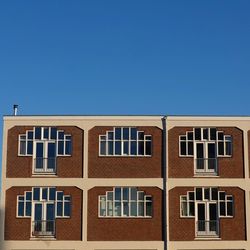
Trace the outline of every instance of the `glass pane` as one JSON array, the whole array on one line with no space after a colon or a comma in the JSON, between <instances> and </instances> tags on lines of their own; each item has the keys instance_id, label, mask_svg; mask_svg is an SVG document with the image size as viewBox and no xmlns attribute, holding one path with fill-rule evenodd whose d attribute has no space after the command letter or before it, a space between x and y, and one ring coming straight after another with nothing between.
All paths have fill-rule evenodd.
<instances>
[{"instance_id":1,"label":"glass pane","mask_svg":"<svg viewBox=\"0 0 250 250\"><path fill-rule=\"evenodd\" d=\"M138 216L144 216L144 202L138 202Z\"/></svg>"},{"instance_id":2,"label":"glass pane","mask_svg":"<svg viewBox=\"0 0 250 250\"><path fill-rule=\"evenodd\" d=\"M67 140L66 142L65 149L65 154L67 155L71 155L72 151L72 144L71 140Z\"/></svg>"},{"instance_id":3,"label":"glass pane","mask_svg":"<svg viewBox=\"0 0 250 250\"><path fill-rule=\"evenodd\" d=\"M230 202L227 202L227 216L233 216L233 204L230 200Z\"/></svg>"},{"instance_id":4,"label":"glass pane","mask_svg":"<svg viewBox=\"0 0 250 250\"><path fill-rule=\"evenodd\" d=\"M186 155L187 154L186 151L186 142L182 141L180 143L181 151L181 155Z\"/></svg>"},{"instance_id":5,"label":"glass pane","mask_svg":"<svg viewBox=\"0 0 250 250\"><path fill-rule=\"evenodd\" d=\"M26 201L31 201L32 199L32 192L26 192Z\"/></svg>"},{"instance_id":6,"label":"glass pane","mask_svg":"<svg viewBox=\"0 0 250 250\"><path fill-rule=\"evenodd\" d=\"M29 140L33 140L33 131L28 131L27 134L27 136Z\"/></svg>"},{"instance_id":7,"label":"glass pane","mask_svg":"<svg viewBox=\"0 0 250 250\"><path fill-rule=\"evenodd\" d=\"M123 142L123 153L124 155L128 155L129 153L129 143L130 142L127 141Z\"/></svg>"},{"instance_id":8,"label":"glass pane","mask_svg":"<svg viewBox=\"0 0 250 250\"><path fill-rule=\"evenodd\" d=\"M55 208L54 204L47 204L47 208L46 211L47 209L46 214L47 218L45 218L49 221L53 221L55 217Z\"/></svg>"},{"instance_id":9,"label":"glass pane","mask_svg":"<svg viewBox=\"0 0 250 250\"><path fill-rule=\"evenodd\" d=\"M106 155L106 141L101 141L101 142L100 146L101 144L100 154L102 155Z\"/></svg>"},{"instance_id":10,"label":"glass pane","mask_svg":"<svg viewBox=\"0 0 250 250\"><path fill-rule=\"evenodd\" d=\"M64 216L70 216L70 202L64 202Z\"/></svg>"},{"instance_id":11,"label":"glass pane","mask_svg":"<svg viewBox=\"0 0 250 250\"><path fill-rule=\"evenodd\" d=\"M44 128L43 131L43 137L44 139L48 139L49 137L49 128Z\"/></svg>"},{"instance_id":12,"label":"glass pane","mask_svg":"<svg viewBox=\"0 0 250 250\"><path fill-rule=\"evenodd\" d=\"M61 192L56 192L57 194L57 201L62 201L63 199L63 192L59 191Z\"/></svg>"},{"instance_id":13,"label":"glass pane","mask_svg":"<svg viewBox=\"0 0 250 250\"><path fill-rule=\"evenodd\" d=\"M57 216L62 216L63 214L63 202L57 202Z\"/></svg>"},{"instance_id":14,"label":"glass pane","mask_svg":"<svg viewBox=\"0 0 250 250\"><path fill-rule=\"evenodd\" d=\"M204 144L202 143L197 143L196 146L196 151L197 159L204 159Z\"/></svg>"},{"instance_id":15,"label":"glass pane","mask_svg":"<svg viewBox=\"0 0 250 250\"><path fill-rule=\"evenodd\" d=\"M193 142L188 142L188 155L193 155Z\"/></svg>"},{"instance_id":16,"label":"glass pane","mask_svg":"<svg viewBox=\"0 0 250 250\"><path fill-rule=\"evenodd\" d=\"M212 188L212 200L218 200L218 189L216 188Z\"/></svg>"},{"instance_id":17,"label":"glass pane","mask_svg":"<svg viewBox=\"0 0 250 250\"><path fill-rule=\"evenodd\" d=\"M232 146L231 142L226 142L226 155L227 155L231 156L232 154Z\"/></svg>"},{"instance_id":18,"label":"glass pane","mask_svg":"<svg viewBox=\"0 0 250 250\"><path fill-rule=\"evenodd\" d=\"M219 192L219 199L221 200L225 200L225 192Z\"/></svg>"},{"instance_id":19,"label":"glass pane","mask_svg":"<svg viewBox=\"0 0 250 250\"><path fill-rule=\"evenodd\" d=\"M54 201L55 200L55 196L56 190L55 188L49 188L49 200Z\"/></svg>"},{"instance_id":20,"label":"glass pane","mask_svg":"<svg viewBox=\"0 0 250 250\"><path fill-rule=\"evenodd\" d=\"M131 140L137 140L137 129L135 128L131 128Z\"/></svg>"},{"instance_id":21,"label":"glass pane","mask_svg":"<svg viewBox=\"0 0 250 250\"><path fill-rule=\"evenodd\" d=\"M59 155L63 155L64 153L64 141L58 141L58 153Z\"/></svg>"},{"instance_id":22,"label":"glass pane","mask_svg":"<svg viewBox=\"0 0 250 250\"><path fill-rule=\"evenodd\" d=\"M188 140L193 140L193 132L187 132L187 136Z\"/></svg>"},{"instance_id":23,"label":"glass pane","mask_svg":"<svg viewBox=\"0 0 250 250\"><path fill-rule=\"evenodd\" d=\"M40 188L34 188L33 191L33 200L39 201L40 199Z\"/></svg>"},{"instance_id":24,"label":"glass pane","mask_svg":"<svg viewBox=\"0 0 250 250\"><path fill-rule=\"evenodd\" d=\"M51 139L58 139L56 138L57 136L57 129L55 127L51 127L51 136L50 134Z\"/></svg>"},{"instance_id":25,"label":"glass pane","mask_svg":"<svg viewBox=\"0 0 250 250\"><path fill-rule=\"evenodd\" d=\"M117 142L116 140L115 145L115 155L121 155L121 142L119 141Z\"/></svg>"},{"instance_id":26,"label":"glass pane","mask_svg":"<svg viewBox=\"0 0 250 250\"><path fill-rule=\"evenodd\" d=\"M224 136L223 132L218 132L218 140L222 140L223 141L224 140Z\"/></svg>"},{"instance_id":27,"label":"glass pane","mask_svg":"<svg viewBox=\"0 0 250 250\"><path fill-rule=\"evenodd\" d=\"M144 140L144 132L140 131L139 133L138 131L138 140Z\"/></svg>"},{"instance_id":28,"label":"glass pane","mask_svg":"<svg viewBox=\"0 0 250 250\"><path fill-rule=\"evenodd\" d=\"M152 202L146 202L146 216L152 216Z\"/></svg>"},{"instance_id":29,"label":"glass pane","mask_svg":"<svg viewBox=\"0 0 250 250\"><path fill-rule=\"evenodd\" d=\"M196 200L203 200L202 195L202 188L196 188Z\"/></svg>"},{"instance_id":30,"label":"glass pane","mask_svg":"<svg viewBox=\"0 0 250 250\"><path fill-rule=\"evenodd\" d=\"M203 139L206 140L208 139L208 130L209 129L205 128L203 130Z\"/></svg>"},{"instance_id":31,"label":"glass pane","mask_svg":"<svg viewBox=\"0 0 250 250\"><path fill-rule=\"evenodd\" d=\"M27 150L27 154L33 154L33 141L28 141Z\"/></svg>"},{"instance_id":32,"label":"glass pane","mask_svg":"<svg viewBox=\"0 0 250 250\"><path fill-rule=\"evenodd\" d=\"M121 188L115 188L115 200L121 200Z\"/></svg>"},{"instance_id":33,"label":"glass pane","mask_svg":"<svg viewBox=\"0 0 250 250\"><path fill-rule=\"evenodd\" d=\"M109 141L108 144L108 155L113 155L113 144L114 146L113 141Z\"/></svg>"},{"instance_id":34,"label":"glass pane","mask_svg":"<svg viewBox=\"0 0 250 250\"><path fill-rule=\"evenodd\" d=\"M182 201L181 204L181 215L184 216L188 216L187 206L187 202Z\"/></svg>"},{"instance_id":35,"label":"glass pane","mask_svg":"<svg viewBox=\"0 0 250 250\"><path fill-rule=\"evenodd\" d=\"M108 140L113 140L114 138L113 133L114 135L114 133L110 131L109 133L108 131Z\"/></svg>"},{"instance_id":36,"label":"glass pane","mask_svg":"<svg viewBox=\"0 0 250 250\"><path fill-rule=\"evenodd\" d=\"M49 142L48 145L48 158L55 158L56 154L56 147L55 143Z\"/></svg>"},{"instance_id":37,"label":"glass pane","mask_svg":"<svg viewBox=\"0 0 250 250\"><path fill-rule=\"evenodd\" d=\"M108 216L113 216L113 202L109 201L107 203L108 208L107 206L108 212L107 210Z\"/></svg>"},{"instance_id":38,"label":"glass pane","mask_svg":"<svg viewBox=\"0 0 250 250\"><path fill-rule=\"evenodd\" d=\"M138 195L138 200L144 201L144 192L139 191L138 193L137 191Z\"/></svg>"},{"instance_id":39,"label":"glass pane","mask_svg":"<svg viewBox=\"0 0 250 250\"><path fill-rule=\"evenodd\" d=\"M106 198L104 197L100 197L100 216L106 216Z\"/></svg>"},{"instance_id":40,"label":"glass pane","mask_svg":"<svg viewBox=\"0 0 250 250\"><path fill-rule=\"evenodd\" d=\"M194 192L190 192L188 193L189 199L190 200L194 200Z\"/></svg>"},{"instance_id":41,"label":"glass pane","mask_svg":"<svg viewBox=\"0 0 250 250\"><path fill-rule=\"evenodd\" d=\"M41 127L35 127L35 139L41 139Z\"/></svg>"},{"instance_id":42,"label":"glass pane","mask_svg":"<svg viewBox=\"0 0 250 250\"><path fill-rule=\"evenodd\" d=\"M24 155L26 155L26 141L20 141L20 149L19 154Z\"/></svg>"},{"instance_id":43,"label":"glass pane","mask_svg":"<svg viewBox=\"0 0 250 250\"><path fill-rule=\"evenodd\" d=\"M47 193L48 189L47 188L43 188L42 191L42 198L43 200L47 200Z\"/></svg>"},{"instance_id":44,"label":"glass pane","mask_svg":"<svg viewBox=\"0 0 250 250\"><path fill-rule=\"evenodd\" d=\"M113 201L113 192L111 191L112 192L107 192L107 198L109 201Z\"/></svg>"},{"instance_id":45,"label":"glass pane","mask_svg":"<svg viewBox=\"0 0 250 250\"><path fill-rule=\"evenodd\" d=\"M132 216L137 216L137 203L135 202L130 202L131 209L130 214Z\"/></svg>"},{"instance_id":46,"label":"glass pane","mask_svg":"<svg viewBox=\"0 0 250 250\"><path fill-rule=\"evenodd\" d=\"M129 200L129 188L123 188L123 200Z\"/></svg>"},{"instance_id":47,"label":"glass pane","mask_svg":"<svg viewBox=\"0 0 250 250\"><path fill-rule=\"evenodd\" d=\"M220 216L226 216L225 206L225 202L221 202L219 203L220 211Z\"/></svg>"},{"instance_id":48,"label":"glass pane","mask_svg":"<svg viewBox=\"0 0 250 250\"><path fill-rule=\"evenodd\" d=\"M193 202L189 202L189 216L194 216L195 214L195 203Z\"/></svg>"},{"instance_id":49,"label":"glass pane","mask_svg":"<svg viewBox=\"0 0 250 250\"><path fill-rule=\"evenodd\" d=\"M58 139L60 140L64 140L64 132L62 131L58 131Z\"/></svg>"},{"instance_id":50,"label":"glass pane","mask_svg":"<svg viewBox=\"0 0 250 250\"><path fill-rule=\"evenodd\" d=\"M151 141L146 141L146 155L151 155Z\"/></svg>"},{"instance_id":51,"label":"glass pane","mask_svg":"<svg viewBox=\"0 0 250 250\"><path fill-rule=\"evenodd\" d=\"M139 141L138 144L138 155L144 155L144 141Z\"/></svg>"},{"instance_id":52,"label":"glass pane","mask_svg":"<svg viewBox=\"0 0 250 250\"><path fill-rule=\"evenodd\" d=\"M215 143L208 143L208 158L211 159L215 159L216 157Z\"/></svg>"},{"instance_id":53,"label":"glass pane","mask_svg":"<svg viewBox=\"0 0 250 250\"><path fill-rule=\"evenodd\" d=\"M123 216L129 216L129 207L128 202L123 202Z\"/></svg>"},{"instance_id":54,"label":"glass pane","mask_svg":"<svg viewBox=\"0 0 250 250\"><path fill-rule=\"evenodd\" d=\"M42 219L42 204L35 204L35 221L41 221Z\"/></svg>"},{"instance_id":55,"label":"glass pane","mask_svg":"<svg viewBox=\"0 0 250 250\"><path fill-rule=\"evenodd\" d=\"M195 128L195 140L201 140L201 128Z\"/></svg>"},{"instance_id":56,"label":"glass pane","mask_svg":"<svg viewBox=\"0 0 250 250\"><path fill-rule=\"evenodd\" d=\"M37 143L36 146L36 157L39 158L43 158L44 156L44 149L43 151L44 147L44 145L41 141L41 143Z\"/></svg>"},{"instance_id":57,"label":"glass pane","mask_svg":"<svg viewBox=\"0 0 250 250\"><path fill-rule=\"evenodd\" d=\"M205 188L204 193L205 198L206 200L210 200L210 189L209 188Z\"/></svg>"},{"instance_id":58,"label":"glass pane","mask_svg":"<svg viewBox=\"0 0 250 250\"><path fill-rule=\"evenodd\" d=\"M137 188L132 188L130 189L131 191L131 200L132 200L136 201L137 199Z\"/></svg>"},{"instance_id":59,"label":"glass pane","mask_svg":"<svg viewBox=\"0 0 250 250\"><path fill-rule=\"evenodd\" d=\"M216 140L216 128L210 128L210 140Z\"/></svg>"},{"instance_id":60,"label":"glass pane","mask_svg":"<svg viewBox=\"0 0 250 250\"><path fill-rule=\"evenodd\" d=\"M137 155L137 145L136 141L131 141L131 155Z\"/></svg>"},{"instance_id":61,"label":"glass pane","mask_svg":"<svg viewBox=\"0 0 250 250\"><path fill-rule=\"evenodd\" d=\"M209 205L209 217L210 221L216 221L217 219L217 204L212 203L210 204Z\"/></svg>"},{"instance_id":62,"label":"glass pane","mask_svg":"<svg viewBox=\"0 0 250 250\"><path fill-rule=\"evenodd\" d=\"M128 140L129 138L129 128L123 128L123 138L124 140Z\"/></svg>"},{"instance_id":63,"label":"glass pane","mask_svg":"<svg viewBox=\"0 0 250 250\"><path fill-rule=\"evenodd\" d=\"M33 203L29 202L26 202L26 206L25 213L26 216L31 216L31 204Z\"/></svg>"},{"instance_id":64,"label":"glass pane","mask_svg":"<svg viewBox=\"0 0 250 250\"><path fill-rule=\"evenodd\" d=\"M20 201L18 203L18 216L24 216L24 202Z\"/></svg>"},{"instance_id":65,"label":"glass pane","mask_svg":"<svg viewBox=\"0 0 250 250\"><path fill-rule=\"evenodd\" d=\"M121 202L115 202L114 212L114 216L121 216Z\"/></svg>"},{"instance_id":66,"label":"glass pane","mask_svg":"<svg viewBox=\"0 0 250 250\"><path fill-rule=\"evenodd\" d=\"M115 128L115 139L117 140L121 140L121 128Z\"/></svg>"}]
</instances>

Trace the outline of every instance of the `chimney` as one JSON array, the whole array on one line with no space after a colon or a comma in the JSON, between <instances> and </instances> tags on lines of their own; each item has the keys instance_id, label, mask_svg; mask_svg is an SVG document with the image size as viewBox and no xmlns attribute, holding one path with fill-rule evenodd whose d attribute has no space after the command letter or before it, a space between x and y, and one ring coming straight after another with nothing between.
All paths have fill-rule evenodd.
<instances>
[{"instance_id":1,"label":"chimney","mask_svg":"<svg viewBox=\"0 0 250 250\"><path fill-rule=\"evenodd\" d=\"M19 105L15 104L13 106L13 115L16 116L17 116L18 106Z\"/></svg>"}]
</instances>

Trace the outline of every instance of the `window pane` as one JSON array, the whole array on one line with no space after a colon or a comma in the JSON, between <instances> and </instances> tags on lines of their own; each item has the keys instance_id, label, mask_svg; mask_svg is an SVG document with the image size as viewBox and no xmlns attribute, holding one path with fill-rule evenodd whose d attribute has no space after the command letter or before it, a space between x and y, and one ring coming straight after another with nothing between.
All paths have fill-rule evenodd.
<instances>
[{"instance_id":1,"label":"window pane","mask_svg":"<svg viewBox=\"0 0 250 250\"><path fill-rule=\"evenodd\" d=\"M128 202L123 202L123 216L129 216L129 207Z\"/></svg>"},{"instance_id":2,"label":"window pane","mask_svg":"<svg viewBox=\"0 0 250 250\"><path fill-rule=\"evenodd\" d=\"M58 139L60 140L64 140L64 132L62 131L58 131Z\"/></svg>"},{"instance_id":3,"label":"window pane","mask_svg":"<svg viewBox=\"0 0 250 250\"><path fill-rule=\"evenodd\" d=\"M212 200L218 200L218 189L216 188L212 188Z\"/></svg>"},{"instance_id":4,"label":"window pane","mask_svg":"<svg viewBox=\"0 0 250 250\"><path fill-rule=\"evenodd\" d=\"M121 216L121 202L115 202L114 212L114 216Z\"/></svg>"},{"instance_id":5,"label":"window pane","mask_svg":"<svg viewBox=\"0 0 250 250\"><path fill-rule=\"evenodd\" d=\"M209 188L205 188L204 192L205 198L206 200L210 200L210 189Z\"/></svg>"},{"instance_id":6,"label":"window pane","mask_svg":"<svg viewBox=\"0 0 250 250\"><path fill-rule=\"evenodd\" d=\"M57 202L57 216L62 216L63 214L63 202Z\"/></svg>"},{"instance_id":7,"label":"window pane","mask_svg":"<svg viewBox=\"0 0 250 250\"><path fill-rule=\"evenodd\" d=\"M151 141L146 141L146 155L151 155Z\"/></svg>"},{"instance_id":8,"label":"window pane","mask_svg":"<svg viewBox=\"0 0 250 250\"><path fill-rule=\"evenodd\" d=\"M138 216L144 216L144 202L138 202Z\"/></svg>"},{"instance_id":9,"label":"window pane","mask_svg":"<svg viewBox=\"0 0 250 250\"><path fill-rule=\"evenodd\" d=\"M26 192L26 201L31 201L32 199L32 192Z\"/></svg>"},{"instance_id":10,"label":"window pane","mask_svg":"<svg viewBox=\"0 0 250 250\"><path fill-rule=\"evenodd\" d=\"M28 141L27 150L27 154L33 154L33 141Z\"/></svg>"},{"instance_id":11,"label":"window pane","mask_svg":"<svg viewBox=\"0 0 250 250\"><path fill-rule=\"evenodd\" d=\"M27 134L27 136L29 140L33 140L33 131L28 131Z\"/></svg>"},{"instance_id":12,"label":"window pane","mask_svg":"<svg viewBox=\"0 0 250 250\"><path fill-rule=\"evenodd\" d=\"M188 140L193 140L193 132L187 132L187 136Z\"/></svg>"},{"instance_id":13,"label":"window pane","mask_svg":"<svg viewBox=\"0 0 250 250\"><path fill-rule=\"evenodd\" d=\"M226 155L232 155L232 146L231 142L226 142Z\"/></svg>"},{"instance_id":14,"label":"window pane","mask_svg":"<svg viewBox=\"0 0 250 250\"><path fill-rule=\"evenodd\" d=\"M138 140L144 140L144 132L138 132Z\"/></svg>"},{"instance_id":15,"label":"window pane","mask_svg":"<svg viewBox=\"0 0 250 250\"><path fill-rule=\"evenodd\" d=\"M43 200L47 200L47 193L48 189L47 188L43 188L42 191L42 198Z\"/></svg>"},{"instance_id":16,"label":"window pane","mask_svg":"<svg viewBox=\"0 0 250 250\"><path fill-rule=\"evenodd\" d=\"M193 202L189 202L189 216L194 216L195 214L195 203Z\"/></svg>"},{"instance_id":17,"label":"window pane","mask_svg":"<svg viewBox=\"0 0 250 250\"><path fill-rule=\"evenodd\" d=\"M100 216L106 216L106 198L104 197L100 197Z\"/></svg>"},{"instance_id":18,"label":"window pane","mask_svg":"<svg viewBox=\"0 0 250 250\"><path fill-rule=\"evenodd\" d=\"M138 194L138 200L144 201L144 192L137 192Z\"/></svg>"},{"instance_id":19,"label":"window pane","mask_svg":"<svg viewBox=\"0 0 250 250\"><path fill-rule=\"evenodd\" d=\"M22 155L26 155L26 141L20 141L20 149L19 153Z\"/></svg>"},{"instance_id":20,"label":"window pane","mask_svg":"<svg viewBox=\"0 0 250 250\"><path fill-rule=\"evenodd\" d=\"M107 192L107 198L109 201L113 201L113 192L111 191L112 192Z\"/></svg>"},{"instance_id":21,"label":"window pane","mask_svg":"<svg viewBox=\"0 0 250 250\"><path fill-rule=\"evenodd\" d=\"M101 141L101 142L100 146L101 144L100 154L102 155L106 155L106 141Z\"/></svg>"},{"instance_id":22,"label":"window pane","mask_svg":"<svg viewBox=\"0 0 250 250\"><path fill-rule=\"evenodd\" d=\"M137 129L135 128L131 128L131 140L137 140Z\"/></svg>"},{"instance_id":23,"label":"window pane","mask_svg":"<svg viewBox=\"0 0 250 250\"><path fill-rule=\"evenodd\" d=\"M219 203L220 209L220 216L225 216L226 215L225 208L225 202L221 202Z\"/></svg>"},{"instance_id":24,"label":"window pane","mask_svg":"<svg viewBox=\"0 0 250 250\"><path fill-rule=\"evenodd\" d=\"M115 200L121 200L121 188L115 188Z\"/></svg>"},{"instance_id":25,"label":"window pane","mask_svg":"<svg viewBox=\"0 0 250 250\"><path fill-rule=\"evenodd\" d=\"M233 203L231 202L227 202L227 216L233 216Z\"/></svg>"},{"instance_id":26,"label":"window pane","mask_svg":"<svg viewBox=\"0 0 250 250\"><path fill-rule=\"evenodd\" d=\"M181 155L186 155L186 142L182 141L180 143L181 151Z\"/></svg>"},{"instance_id":27,"label":"window pane","mask_svg":"<svg viewBox=\"0 0 250 250\"><path fill-rule=\"evenodd\" d=\"M56 139L57 135L57 129L55 127L51 127L51 136L50 134L51 139Z\"/></svg>"},{"instance_id":28,"label":"window pane","mask_svg":"<svg viewBox=\"0 0 250 250\"><path fill-rule=\"evenodd\" d=\"M71 140L67 140L66 143L65 147L66 145L65 149L65 154L70 155L71 155L72 151L72 145Z\"/></svg>"},{"instance_id":29,"label":"window pane","mask_svg":"<svg viewBox=\"0 0 250 250\"><path fill-rule=\"evenodd\" d=\"M35 139L41 139L41 127L35 127Z\"/></svg>"},{"instance_id":30,"label":"window pane","mask_svg":"<svg viewBox=\"0 0 250 250\"><path fill-rule=\"evenodd\" d=\"M208 128L204 128L203 131L203 139L207 140L208 138Z\"/></svg>"},{"instance_id":31,"label":"window pane","mask_svg":"<svg viewBox=\"0 0 250 250\"><path fill-rule=\"evenodd\" d=\"M58 153L59 155L63 155L64 153L64 141L58 141Z\"/></svg>"},{"instance_id":32,"label":"window pane","mask_svg":"<svg viewBox=\"0 0 250 250\"><path fill-rule=\"evenodd\" d=\"M119 141L117 142L116 140L115 145L115 155L121 155L121 142Z\"/></svg>"},{"instance_id":33,"label":"window pane","mask_svg":"<svg viewBox=\"0 0 250 250\"><path fill-rule=\"evenodd\" d=\"M131 141L131 155L137 155L137 145L136 141Z\"/></svg>"},{"instance_id":34,"label":"window pane","mask_svg":"<svg viewBox=\"0 0 250 250\"><path fill-rule=\"evenodd\" d=\"M26 202L26 206L25 213L26 216L31 216L31 204L33 203L29 202Z\"/></svg>"},{"instance_id":35,"label":"window pane","mask_svg":"<svg viewBox=\"0 0 250 250\"><path fill-rule=\"evenodd\" d=\"M128 140L129 138L129 128L123 128L123 138L124 140Z\"/></svg>"},{"instance_id":36,"label":"window pane","mask_svg":"<svg viewBox=\"0 0 250 250\"><path fill-rule=\"evenodd\" d=\"M138 144L138 155L144 155L144 141L139 141Z\"/></svg>"},{"instance_id":37,"label":"window pane","mask_svg":"<svg viewBox=\"0 0 250 250\"><path fill-rule=\"evenodd\" d=\"M63 192L57 192L57 201L62 201L63 199Z\"/></svg>"},{"instance_id":38,"label":"window pane","mask_svg":"<svg viewBox=\"0 0 250 250\"><path fill-rule=\"evenodd\" d=\"M40 188L34 188L33 191L33 200L38 200L36 201L40 200Z\"/></svg>"},{"instance_id":39,"label":"window pane","mask_svg":"<svg viewBox=\"0 0 250 250\"><path fill-rule=\"evenodd\" d=\"M55 158L56 156L56 144L53 142L49 142L48 145L48 158Z\"/></svg>"},{"instance_id":40,"label":"window pane","mask_svg":"<svg viewBox=\"0 0 250 250\"><path fill-rule=\"evenodd\" d=\"M195 140L201 140L201 128L195 128Z\"/></svg>"},{"instance_id":41,"label":"window pane","mask_svg":"<svg viewBox=\"0 0 250 250\"><path fill-rule=\"evenodd\" d=\"M108 141L108 155L113 155L114 154L113 151L113 141Z\"/></svg>"},{"instance_id":42,"label":"window pane","mask_svg":"<svg viewBox=\"0 0 250 250\"><path fill-rule=\"evenodd\" d=\"M193 155L193 142L188 142L188 155Z\"/></svg>"},{"instance_id":43,"label":"window pane","mask_svg":"<svg viewBox=\"0 0 250 250\"><path fill-rule=\"evenodd\" d=\"M196 188L196 200L203 200L202 195L202 188Z\"/></svg>"},{"instance_id":44,"label":"window pane","mask_svg":"<svg viewBox=\"0 0 250 250\"><path fill-rule=\"evenodd\" d=\"M113 216L113 202L109 201L107 203L107 210L108 208L107 215L109 216Z\"/></svg>"},{"instance_id":45,"label":"window pane","mask_svg":"<svg viewBox=\"0 0 250 250\"><path fill-rule=\"evenodd\" d=\"M129 188L123 188L123 200L129 200Z\"/></svg>"},{"instance_id":46,"label":"window pane","mask_svg":"<svg viewBox=\"0 0 250 250\"><path fill-rule=\"evenodd\" d=\"M114 133L110 131L109 133L108 131L108 140L113 140L114 138L113 133L114 135Z\"/></svg>"},{"instance_id":47,"label":"window pane","mask_svg":"<svg viewBox=\"0 0 250 250\"><path fill-rule=\"evenodd\" d=\"M49 128L44 128L43 131L43 137L44 139L48 139L49 137Z\"/></svg>"},{"instance_id":48,"label":"window pane","mask_svg":"<svg viewBox=\"0 0 250 250\"><path fill-rule=\"evenodd\" d=\"M18 216L24 216L24 202L18 202Z\"/></svg>"},{"instance_id":49,"label":"window pane","mask_svg":"<svg viewBox=\"0 0 250 250\"><path fill-rule=\"evenodd\" d=\"M137 188L131 188L131 200L135 200L136 202L137 198Z\"/></svg>"},{"instance_id":50,"label":"window pane","mask_svg":"<svg viewBox=\"0 0 250 250\"><path fill-rule=\"evenodd\" d=\"M224 136L223 132L218 132L218 140L224 140Z\"/></svg>"},{"instance_id":51,"label":"window pane","mask_svg":"<svg viewBox=\"0 0 250 250\"><path fill-rule=\"evenodd\" d=\"M55 200L55 196L56 190L55 188L49 188L49 200L54 201Z\"/></svg>"},{"instance_id":52,"label":"window pane","mask_svg":"<svg viewBox=\"0 0 250 250\"><path fill-rule=\"evenodd\" d=\"M216 140L216 129L214 128L210 128L210 140Z\"/></svg>"},{"instance_id":53,"label":"window pane","mask_svg":"<svg viewBox=\"0 0 250 250\"><path fill-rule=\"evenodd\" d=\"M126 141L124 142L123 143L123 154L128 155L129 153L129 143L130 142Z\"/></svg>"},{"instance_id":54,"label":"window pane","mask_svg":"<svg viewBox=\"0 0 250 250\"><path fill-rule=\"evenodd\" d=\"M70 202L64 202L64 216L70 216Z\"/></svg>"},{"instance_id":55,"label":"window pane","mask_svg":"<svg viewBox=\"0 0 250 250\"><path fill-rule=\"evenodd\" d=\"M130 202L131 209L130 214L132 216L137 216L137 203L135 202Z\"/></svg>"},{"instance_id":56,"label":"window pane","mask_svg":"<svg viewBox=\"0 0 250 250\"><path fill-rule=\"evenodd\" d=\"M152 202L146 202L146 216L152 216Z\"/></svg>"},{"instance_id":57,"label":"window pane","mask_svg":"<svg viewBox=\"0 0 250 250\"><path fill-rule=\"evenodd\" d=\"M117 140L121 140L121 128L115 128L115 139Z\"/></svg>"},{"instance_id":58,"label":"window pane","mask_svg":"<svg viewBox=\"0 0 250 250\"><path fill-rule=\"evenodd\" d=\"M187 202L182 201L181 204L181 215L183 216L187 216L188 215L187 208Z\"/></svg>"},{"instance_id":59,"label":"window pane","mask_svg":"<svg viewBox=\"0 0 250 250\"><path fill-rule=\"evenodd\" d=\"M188 193L189 199L190 200L194 200L194 192L190 192Z\"/></svg>"},{"instance_id":60,"label":"window pane","mask_svg":"<svg viewBox=\"0 0 250 250\"><path fill-rule=\"evenodd\" d=\"M225 200L225 192L219 192L219 199L221 200Z\"/></svg>"}]
</instances>

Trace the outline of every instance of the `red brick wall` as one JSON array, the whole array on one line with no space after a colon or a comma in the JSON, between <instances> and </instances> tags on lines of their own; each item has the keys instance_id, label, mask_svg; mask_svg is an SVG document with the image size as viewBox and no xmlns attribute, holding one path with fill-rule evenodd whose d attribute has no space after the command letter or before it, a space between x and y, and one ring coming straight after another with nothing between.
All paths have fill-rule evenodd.
<instances>
[{"instance_id":1,"label":"red brick wall","mask_svg":"<svg viewBox=\"0 0 250 250\"><path fill-rule=\"evenodd\" d=\"M104 195L106 191L113 190L113 187L96 187L88 190L88 222L87 226L88 232L88 241L162 241L162 192L159 188L153 187L142 187L138 188L146 193L144 194L152 195L153 201L153 218L98 218L98 195Z\"/></svg>"},{"instance_id":2,"label":"red brick wall","mask_svg":"<svg viewBox=\"0 0 250 250\"><path fill-rule=\"evenodd\" d=\"M180 218L180 195L186 195L188 191L193 191L195 187L175 187L169 191L169 200L168 198L169 206L169 235L170 241L191 241L195 239L195 218ZM229 195L233 195L234 199L234 218L220 218L220 238L223 240L246 240L245 210L245 198L244 191L237 187L220 187L219 190L224 191Z\"/></svg>"},{"instance_id":3,"label":"red brick wall","mask_svg":"<svg viewBox=\"0 0 250 250\"><path fill-rule=\"evenodd\" d=\"M138 157L106 156L99 156L99 135L105 134L107 130L112 130L114 127L94 127L89 131L89 135L88 142L89 142L88 155L89 159L88 160L88 177L91 178L160 178L162 175L162 130L156 127L136 127L140 130L145 132L145 134L152 135L152 157Z\"/></svg>"},{"instance_id":4,"label":"red brick wall","mask_svg":"<svg viewBox=\"0 0 250 250\"><path fill-rule=\"evenodd\" d=\"M7 172L6 174L7 178L23 178L32 177L32 156L18 156L18 138L19 134L25 134L26 130L31 130L34 128L30 126L16 126L11 128L8 132L7 147ZM69 177L73 178L79 177L80 179L83 175L83 132L80 128L67 126L63 126L57 128L65 131L65 133L72 135L72 156L61 156L57 157L57 176L66 178Z\"/></svg>"},{"instance_id":5,"label":"red brick wall","mask_svg":"<svg viewBox=\"0 0 250 250\"><path fill-rule=\"evenodd\" d=\"M168 131L168 159L169 157L168 166L168 178L192 178L194 175L194 157L179 157L179 135L185 135L187 131L191 131L194 129L191 127L174 127ZM243 133L240 129L233 127L218 127L217 129L224 132L225 135L231 135L233 140L233 152L232 157L222 157L218 158L219 177L224 178L244 178L244 162L243 137Z\"/></svg>"},{"instance_id":6,"label":"red brick wall","mask_svg":"<svg viewBox=\"0 0 250 250\"><path fill-rule=\"evenodd\" d=\"M17 195L23 195L25 191L30 191L33 189L30 187L12 187L6 191L6 198L5 221L5 240L29 240L31 235L31 218L16 218L17 208ZM82 228L81 224L82 220L82 191L75 187L57 187L57 190L64 191L64 195L65 194L71 195L71 217L66 219L58 218L56 220L56 240L82 240Z\"/></svg>"}]
</instances>

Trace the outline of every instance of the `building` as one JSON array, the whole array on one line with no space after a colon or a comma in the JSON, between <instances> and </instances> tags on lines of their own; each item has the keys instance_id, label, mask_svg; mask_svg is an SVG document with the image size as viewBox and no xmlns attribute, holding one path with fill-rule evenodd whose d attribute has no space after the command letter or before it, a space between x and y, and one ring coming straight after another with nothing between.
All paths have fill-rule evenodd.
<instances>
[{"instance_id":1,"label":"building","mask_svg":"<svg viewBox=\"0 0 250 250\"><path fill-rule=\"evenodd\" d=\"M250 117L135 116L4 116L2 171L1 250L43 250L47 249L60 250L185 250L191 249L244 250L250 249L250 177L250 168Z\"/></svg>"}]
</instances>

